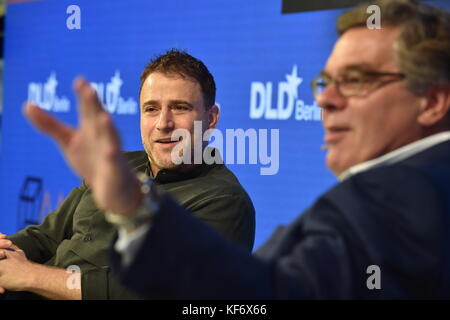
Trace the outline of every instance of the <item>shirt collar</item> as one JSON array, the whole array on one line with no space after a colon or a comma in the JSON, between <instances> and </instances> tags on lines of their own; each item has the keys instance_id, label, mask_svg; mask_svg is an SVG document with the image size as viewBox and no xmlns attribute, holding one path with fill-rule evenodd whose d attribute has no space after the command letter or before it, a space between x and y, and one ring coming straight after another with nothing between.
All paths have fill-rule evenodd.
<instances>
[{"instance_id":1,"label":"shirt collar","mask_svg":"<svg viewBox=\"0 0 450 320\"><path fill-rule=\"evenodd\" d=\"M149 176L153 178L158 184L162 184L181 181L194 178L207 173L211 169L218 165L215 163L211 164L207 164L203 162L202 164L195 165L191 170L187 171L183 171L175 169L161 169L154 178L152 174L150 168L150 164L148 161L145 169L145 173ZM221 158L220 153L217 149L213 148L214 149L210 151L212 156L215 156L216 152L218 153L218 158L222 159ZM220 159L217 163L222 163Z\"/></svg>"},{"instance_id":2,"label":"shirt collar","mask_svg":"<svg viewBox=\"0 0 450 320\"><path fill-rule=\"evenodd\" d=\"M350 168L338 176L338 180L342 181L358 173L381 166L395 163L401 161L425 150L445 141L450 140L450 131L443 131L445 132L438 133L419 140L406 145L379 157L356 165Z\"/></svg>"}]
</instances>

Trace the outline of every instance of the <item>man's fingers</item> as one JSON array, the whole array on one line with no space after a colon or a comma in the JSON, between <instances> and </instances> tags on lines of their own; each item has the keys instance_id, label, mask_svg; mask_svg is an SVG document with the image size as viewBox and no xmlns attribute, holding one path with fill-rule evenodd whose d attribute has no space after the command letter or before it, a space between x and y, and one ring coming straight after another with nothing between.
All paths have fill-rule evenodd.
<instances>
[{"instance_id":1,"label":"man's fingers","mask_svg":"<svg viewBox=\"0 0 450 320\"><path fill-rule=\"evenodd\" d=\"M0 249L9 248L13 245L12 242L12 241L4 239L0 239Z\"/></svg>"},{"instance_id":2,"label":"man's fingers","mask_svg":"<svg viewBox=\"0 0 450 320\"><path fill-rule=\"evenodd\" d=\"M22 251L19 247L14 244L11 240L4 239L0 239L0 249L11 249L17 251Z\"/></svg>"},{"instance_id":3,"label":"man's fingers","mask_svg":"<svg viewBox=\"0 0 450 320\"><path fill-rule=\"evenodd\" d=\"M100 117L99 123L101 128L100 132L103 143L104 143L105 151L108 157L115 157L120 151L120 138L118 133L112 122L111 116L105 112Z\"/></svg>"},{"instance_id":4,"label":"man's fingers","mask_svg":"<svg viewBox=\"0 0 450 320\"><path fill-rule=\"evenodd\" d=\"M63 147L67 146L73 134L73 130L59 121L36 105L31 103L27 103L24 107L24 114L28 119L36 128L52 137Z\"/></svg>"},{"instance_id":5,"label":"man's fingers","mask_svg":"<svg viewBox=\"0 0 450 320\"><path fill-rule=\"evenodd\" d=\"M77 78L74 83L74 88L78 98L79 102L79 108L80 126L86 120L96 120L96 116L104 110L97 96L96 92L86 80L82 78Z\"/></svg>"},{"instance_id":6,"label":"man's fingers","mask_svg":"<svg viewBox=\"0 0 450 320\"><path fill-rule=\"evenodd\" d=\"M0 260L3 259L7 258L6 257L6 250L0 250Z\"/></svg>"},{"instance_id":7,"label":"man's fingers","mask_svg":"<svg viewBox=\"0 0 450 320\"><path fill-rule=\"evenodd\" d=\"M0 233L0 239L7 239L8 237L6 234Z\"/></svg>"}]
</instances>

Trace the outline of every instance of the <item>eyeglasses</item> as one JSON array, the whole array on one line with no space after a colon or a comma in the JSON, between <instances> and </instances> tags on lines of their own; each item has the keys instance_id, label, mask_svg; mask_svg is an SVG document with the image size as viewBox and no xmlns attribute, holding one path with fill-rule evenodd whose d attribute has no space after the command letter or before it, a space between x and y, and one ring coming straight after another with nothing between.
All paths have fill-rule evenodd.
<instances>
[{"instance_id":1,"label":"eyeglasses","mask_svg":"<svg viewBox=\"0 0 450 320\"><path fill-rule=\"evenodd\" d=\"M313 79L311 84L312 86L314 97L317 99L330 84L335 83L337 92L344 97L358 96L362 96L366 95L372 91L392 82L399 81L405 78L405 75L401 73L386 73L356 70L347 70L346 72L334 79L324 73ZM378 80L383 77L391 77L383 81Z\"/></svg>"}]
</instances>

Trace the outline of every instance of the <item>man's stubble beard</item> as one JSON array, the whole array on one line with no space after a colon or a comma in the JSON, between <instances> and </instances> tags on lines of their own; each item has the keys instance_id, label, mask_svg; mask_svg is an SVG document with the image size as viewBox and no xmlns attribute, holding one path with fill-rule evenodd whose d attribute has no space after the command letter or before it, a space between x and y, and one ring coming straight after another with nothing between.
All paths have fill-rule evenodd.
<instances>
[{"instance_id":1,"label":"man's stubble beard","mask_svg":"<svg viewBox=\"0 0 450 320\"><path fill-rule=\"evenodd\" d=\"M170 159L166 161L161 161L156 157L154 156L150 150L150 148L143 142L144 149L147 154L148 157L151 164L152 164L159 168L160 170L165 169L174 169L178 167L179 165L174 164Z\"/></svg>"},{"instance_id":2,"label":"man's stubble beard","mask_svg":"<svg viewBox=\"0 0 450 320\"><path fill-rule=\"evenodd\" d=\"M191 139L194 139L189 146L183 146L187 149L190 148L191 156L190 163L175 164L172 160L172 154L174 146L170 153L170 160L162 162L158 158L154 156L149 147L143 139L142 142L144 149L148 156L150 163L154 165L160 169L160 170L165 169L174 169L178 168L183 169L183 168L188 169L194 165L195 165L194 158L194 151L195 153L194 143L201 144L201 160L203 163L203 152L208 143L202 140L203 134L207 128L202 128L200 136L193 134ZM178 158L183 158L183 147L179 153ZM179 143L185 143L183 140Z\"/></svg>"}]
</instances>

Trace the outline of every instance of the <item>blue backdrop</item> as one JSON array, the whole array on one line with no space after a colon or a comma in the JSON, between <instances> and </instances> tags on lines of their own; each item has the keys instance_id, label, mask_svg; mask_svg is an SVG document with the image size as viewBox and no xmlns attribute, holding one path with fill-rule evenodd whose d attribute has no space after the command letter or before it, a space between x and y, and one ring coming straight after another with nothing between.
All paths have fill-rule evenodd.
<instances>
[{"instance_id":1,"label":"blue backdrop","mask_svg":"<svg viewBox=\"0 0 450 320\"><path fill-rule=\"evenodd\" d=\"M215 77L218 89L217 99L222 111L219 127L224 133L226 129L280 129L279 171L273 175L260 175L261 163L229 165L253 199L257 214L256 248L264 242L277 225L289 222L312 203L315 198L336 181L324 164L324 151L320 150L323 133L320 122L320 113L314 103L309 84L311 80L322 68L336 38L335 19L341 10L316 11L281 15L281 0L222 0L170 1L50 0L12 4L7 7L5 43L4 105L0 159L0 231L10 234L26 224L40 222L50 210L54 209L80 180L66 165L56 146L50 139L35 131L26 121L21 112L23 102L29 99L36 101L60 119L75 126L77 122L76 102L72 89L72 80L81 74L95 85L106 107L112 114L122 136L123 148L127 150L141 149L138 104L139 75L151 57L172 47L180 48L203 60ZM69 29L67 8L75 3L80 9L80 29ZM439 4L449 7L443 0Z\"/></svg>"}]
</instances>

